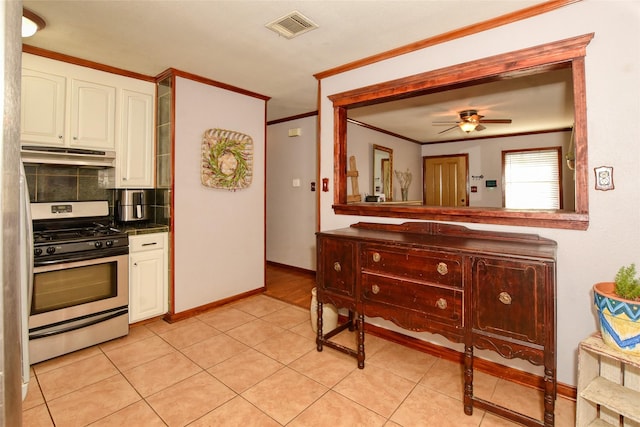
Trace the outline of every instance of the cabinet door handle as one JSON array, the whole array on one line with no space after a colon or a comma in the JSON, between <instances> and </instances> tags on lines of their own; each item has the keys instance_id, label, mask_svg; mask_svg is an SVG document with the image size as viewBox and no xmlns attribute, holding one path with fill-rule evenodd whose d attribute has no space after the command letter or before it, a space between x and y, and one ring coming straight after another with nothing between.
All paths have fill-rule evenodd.
<instances>
[{"instance_id":1,"label":"cabinet door handle","mask_svg":"<svg viewBox=\"0 0 640 427\"><path fill-rule=\"evenodd\" d=\"M63 135L59 135L58 137L61 141L63 139Z\"/></svg>"},{"instance_id":2,"label":"cabinet door handle","mask_svg":"<svg viewBox=\"0 0 640 427\"><path fill-rule=\"evenodd\" d=\"M334 269L336 272L340 272L341 270L341 266L339 262L334 262Z\"/></svg>"},{"instance_id":3,"label":"cabinet door handle","mask_svg":"<svg viewBox=\"0 0 640 427\"><path fill-rule=\"evenodd\" d=\"M381 258L381 255L379 253L375 252L374 252L372 256L373 261L375 262L379 262Z\"/></svg>"},{"instance_id":4,"label":"cabinet door handle","mask_svg":"<svg viewBox=\"0 0 640 427\"><path fill-rule=\"evenodd\" d=\"M372 293L374 294L378 294L380 290L380 287L378 285L374 284L373 286L372 284Z\"/></svg>"},{"instance_id":5,"label":"cabinet door handle","mask_svg":"<svg viewBox=\"0 0 640 427\"><path fill-rule=\"evenodd\" d=\"M150 246L155 245L158 243L156 242L150 242L148 243L144 243L140 246Z\"/></svg>"},{"instance_id":6,"label":"cabinet door handle","mask_svg":"<svg viewBox=\"0 0 640 427\"><path fill-rule=\"evenodd\" d=\"M135 263L132 265L137 266L137 262L133 262Z\"/></svg>"},{"instance_id":7,"label":"cabinet door handle","mask_svg":"<svg viewBox=\"0 0 640 427\"><path fill-rule=\"evenodd\" d=\"M436 301L436 305L439 309L443 309L443 310L447 308L447 302L444 298L440 298Z\"/></svg>"},{"instance_id":8,"label":"cabinet door handle","mask_svg":"<svg viewBox=\"0 0 640 427\"><path fill-rule=\"evenodd\" d=\"M439 262L437 266L437 271L439 274L444 276L445 275L448 273L448 268L447 264L443 262Z\"/></svg>"},{"instance_id":9,"label":"cabinet door handle","mask_svg":"<svg viewBox=\"0 0 640 427\"><path fill-rule=\"evenodd\" d=\"M501 292L499 295L499 301L504 304L506 305L510 305L512 302L512 298L509 293L505 292Z\"/></svg>"}]
</instances>

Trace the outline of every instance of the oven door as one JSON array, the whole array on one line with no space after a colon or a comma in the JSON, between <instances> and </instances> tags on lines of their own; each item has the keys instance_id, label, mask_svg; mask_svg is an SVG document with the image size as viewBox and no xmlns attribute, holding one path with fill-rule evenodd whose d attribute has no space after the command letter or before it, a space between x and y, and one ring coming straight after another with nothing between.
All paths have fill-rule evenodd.
<instances>
[{"instance_id":1,"label":"oven door","mask_svg":"<svg viewBox=\"0 0 640 427\"><path fill-rule=\"evenodd\" d=\"M116 316L121 316L123 311L128 315L128 255L124 254L85 260L62 262L34 267L33 291L29 322L29 338L32 340L71 331L107 320Z\"/></svg>"}]
</instances>

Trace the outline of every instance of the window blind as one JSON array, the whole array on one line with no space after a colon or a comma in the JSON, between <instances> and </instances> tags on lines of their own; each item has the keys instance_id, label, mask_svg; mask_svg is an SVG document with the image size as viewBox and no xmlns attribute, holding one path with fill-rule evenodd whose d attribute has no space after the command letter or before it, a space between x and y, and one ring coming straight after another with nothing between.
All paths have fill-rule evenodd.
<instances>
[{"instance_id":1,"label":"window blind","mask_svg":"<svg viewBox=\"0 0 640 427\"><path fill-rule=\"evenodd\" d=\"M559 159L560 153L558 149L544 149L540 150L512 151L503 152L504 162L504 177L505 207L516 209L560 209L560 180Z\"/></svg>"}]
</instances>

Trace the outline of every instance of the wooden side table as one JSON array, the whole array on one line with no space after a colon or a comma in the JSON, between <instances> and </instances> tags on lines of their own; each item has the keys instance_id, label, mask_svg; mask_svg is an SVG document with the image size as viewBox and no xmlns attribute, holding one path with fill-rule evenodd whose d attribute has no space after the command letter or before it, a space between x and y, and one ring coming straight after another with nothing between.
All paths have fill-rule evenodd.
<instances>
[{"instance_id":1,"label":"wooden side table","mask_svg":"<svg viewBox=\"0 0 640 427\"><path fill-rule=\"evenodd\" d=\"M624 353L609 346L603 342L600 334L596 333L583 341L579 344L578 383L576 413L576 426L613 427L624 426L635 427L640 426L640 356Z\"/></svg>"}]
</instances>

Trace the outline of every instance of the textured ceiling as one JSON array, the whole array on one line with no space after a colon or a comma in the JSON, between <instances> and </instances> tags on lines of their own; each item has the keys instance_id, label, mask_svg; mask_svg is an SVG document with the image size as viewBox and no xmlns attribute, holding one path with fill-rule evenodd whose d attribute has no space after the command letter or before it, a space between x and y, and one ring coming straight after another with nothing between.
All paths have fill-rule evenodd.
<instances>
[{"instance_id":1,"label":"textured ceiling","mask_svg":"<svg viewBox=\"0 0 640 427\"><path fill-rule=\"evenodd\" d=\"M86 1L24 0L24 6L40 15L47 23L46 28L31 38L23 40L26 44L152 76L157 75L168 68L175 68L270 97L267 107L268 121L316 111L317 83L314 74L379 53L544 2L532 0L413 0L253 1L196 1L186 0ZM287 39L266 28L266 24L295 10L300 12L318 24L319 28L292 39ZM510 115L511 111L499 110L495 114ZM473 13L459 13L473 6ZM482 111L485 102L476 101ZM455 111L458 107L451 105L447 109Z\"/></svg>"}]
</instances>

